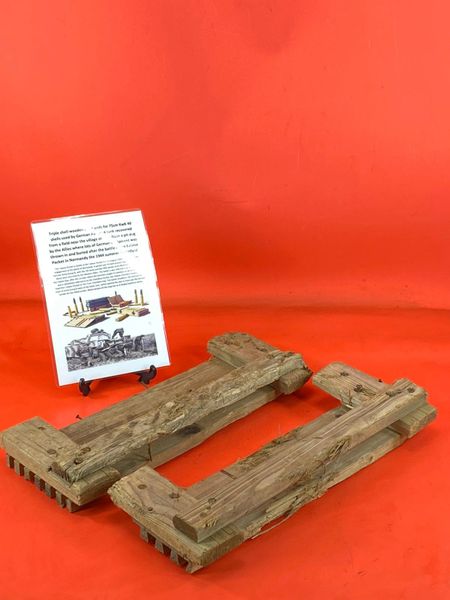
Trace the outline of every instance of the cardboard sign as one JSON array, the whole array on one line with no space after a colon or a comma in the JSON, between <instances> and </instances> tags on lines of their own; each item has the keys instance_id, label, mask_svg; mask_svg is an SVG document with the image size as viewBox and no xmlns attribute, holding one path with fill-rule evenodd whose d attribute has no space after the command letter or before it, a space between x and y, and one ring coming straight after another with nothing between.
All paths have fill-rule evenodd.
<instances>
[{"instance_id":1,"label":"cardboard sign","mask_svg":"<svg viewBox=\"0 0 450 600\"><path fill-rule=\"evenodd\" d=\"M59 386L74 383L81 379L90 380L147 369L152 365L158 367L170 364L155 267L141 210L69 217L31 223L41 280L45 298Z\"/></svg>"}]
</instances>

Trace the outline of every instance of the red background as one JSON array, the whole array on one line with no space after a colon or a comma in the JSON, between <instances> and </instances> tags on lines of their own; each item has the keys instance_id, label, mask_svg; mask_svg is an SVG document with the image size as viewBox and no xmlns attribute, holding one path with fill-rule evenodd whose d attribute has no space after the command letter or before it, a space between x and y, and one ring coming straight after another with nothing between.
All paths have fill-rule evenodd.
<instances>
[{"instance_id":1,"label":"red background","mask_svg":"<svg viewBox=\"0 0 450 600\"><path fill-rule=\"evenodd\" d=\"M449 598L448 417L445 376L449 368L450 299L449 272L450 46L448 1L266 1L0 1L0 143L2 348L0 428L38 414L59 427L137 391L131 375L98 384L90 400L79 398L74 387L55 389L51 365L29 226L31 220L107 210L143 209L157 264L173 364L159 373L160 380L204 360L207 337L228 329L245 330L288 349L300 351L315 370L337 358L389 380L405 375L428 387L440 419L405 446L332 491L269 534L245 545L200 574L190 578L141 542L131 520L105 500L71 517L4 468L0 474L0 514L2 533L0 600L39 598L170 598L191 593L196 597L367 598ZM261 443L335 405L310 385L302 393L264 408L161 470L181 483L190 483L258 447ZM31 372L23 379L24 363Z\"/></svg>"}]
</instances>

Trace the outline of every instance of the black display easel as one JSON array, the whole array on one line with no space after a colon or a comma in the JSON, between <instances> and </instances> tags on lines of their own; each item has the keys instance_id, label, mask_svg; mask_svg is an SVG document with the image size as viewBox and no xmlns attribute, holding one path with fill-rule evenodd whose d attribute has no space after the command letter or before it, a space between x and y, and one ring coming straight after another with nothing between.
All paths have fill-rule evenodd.
<instances>
[{"instance_id":1,"label":"black display easel","mask_svg":"<svg viewBox=\"0 0 450 600\"><path fill-rule=\"evenodd\" d=\"M138 381L144 385L148 385L152 379L154 379L157 373L157 368L153 365L151 365L148 370L140 371L135 373L138 377ZM90 387L93 381L92 379L88 381L81 377L77 385L81 394L85 397L89 395L91 391Z\"/></svg>"}]
</instances>

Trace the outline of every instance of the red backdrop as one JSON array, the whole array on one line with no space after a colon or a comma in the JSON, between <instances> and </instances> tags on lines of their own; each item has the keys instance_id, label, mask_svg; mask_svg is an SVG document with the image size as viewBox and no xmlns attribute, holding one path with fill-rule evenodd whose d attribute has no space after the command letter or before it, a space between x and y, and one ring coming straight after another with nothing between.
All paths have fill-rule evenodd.
<instances>
[{"instance_id":1,"label":"red backdrop","mask_svg":"<svg viewBox=\"0 0 450 600\"><path fill-rule=\"evenodd\" d=\"M138 207L144 211L153 245L165 301L285 301L306 304L406 305L448 308L450 304L448 235L450 212L449 141L450 133L449 4L445 1L291 1L83 1L3 2L0 23L0 154L2 213L2 297L37 296L37 281L29 231L29 221L69 214Z\"/></svg>"},{"instance_id":2,"label":"red backdrop","mask_svg":"<svg viewBox=\"0 0 450 600\"><path fill-rule=\"evenodd\" d=\"M38 414L59 428L140 390L131 375L94 384L94 394L86 401L74 387L55 388L29 225L32 220L84 213L142 208L156 259L173 365L157 374L159 381L206 359L205 340L226 330L247 330L282 348L300 351L314 370L337 358L389 381L405 375L427 387L440 418L416 438L305 508L275 531L243 546L192 578L142 543L130 518L105 499L71 516L5 468L0 469L0 600L122 600L148 598L273 598L422 600L450 598L450 483L445 470L450 450L447 372L450 368L449 204L450 182L450 5L447 0L296 0L93 0L0 0L0 290L2 301L0 429ZM310 384L299 394L267 405L160 470L183 486L255 450L260 445L337 404Z\"/></svg>"}]
</instances>

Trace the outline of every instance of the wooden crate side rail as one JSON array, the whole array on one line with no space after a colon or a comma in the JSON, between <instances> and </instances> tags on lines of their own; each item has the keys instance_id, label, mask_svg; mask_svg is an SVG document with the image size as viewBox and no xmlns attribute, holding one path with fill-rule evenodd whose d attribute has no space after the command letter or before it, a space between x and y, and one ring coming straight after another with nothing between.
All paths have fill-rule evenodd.
<instances>
[{"instance_id":1,"label":"wooden crate side rail","mask_svg":"<svg viewBox=\"0 0 450 600\"><path fill-rule=\"evenodd\" d=\"M304 362L301 356L269 347L269 351L253 353L241 369L214 357L187 371L158 384L147 390L59 430L38 417L5 430L0 441L7 453L7 464L15 469L16 473L35 482L37 487L47 492L49 496L64 499L73 505L83 505L103 494L114 481L147 463L156 466L190 449L220 429L276 398L280 394L276 378L297 370ZM234 395L233 380L236 370L242 389ZM251 375L257 361L263 370L252 379ZM190 399L183 414L179 409L185 399ZM113 448L106 451L108 440L113 440ZM85 468L90 456L94 456L90 468ZM225 400L221 403L220 393L226 394ZM174 403L170 411L171 398Z\"/></svg>"},{"instance_id":2,"label":"wooden crate side rail","mask_svg":"<svg viewBox=\"0 0 450 600\"><path fill-rule=\"evenodd\" d=\"M252 361L257 360L270 353L277 350L275 347L246 333L235 332L212 338L208 343L208 350L210 354L235 367L239 367ZM274 384L275 387L279 393L288 394L293 392L303 385L311 377L312 372L306 364L301 355L297 355L301 361L296 368L280 377Z\"/></svg>"},{"instance_id":3,"label":"wooden crate side rail","mask_svg":"<svg viewBox=\"0 0 450 600\"><path fill-rule=\"evenodd\" d=\"M193 498L204 502L214 498L225 482L234 481L254 467L280 455L281 448L289 451L299 442L317 438L326 427L333 423L338 423L348 410L343 407L331 410L312 421L274 440L251 455L185 489L168 482L147 465L113 485L108 492L115 503L129 514L140 527L141 536L145 541L153 544L157 550L170 556L171 560L191 573L209 564L243 541L259 534L262 529L278 518L290 516L305 504L319 497L333 486L382 457L405 441L409 437L387 427L376 433L344 454L337 456L330 462L325 464L308 479L280 494L273 497L257 508L201 542L196 542L173 525L173 517L181 510L191 510L194 505ZM189 506L183 505L178 501L184 492L189 495ZM215 542L218 533L223 534L219 542ZM428 423L422 422L416 433ZM420 412L421 405L412 412Z\"/></svg>"},{"instance_id":4,"label":"wooden crate side rail","mask_svg":"<svg viewBox=\"0 0 450 600\"><path fill-rule=\"evenodd\" d=\"M213 500L199 501L196 506L175 516L174 521L175 526L196 541L202 541L225 526L255 509L275 495L283 492L311 476L315 471L338 456L348 451L360 443L420 406L427 392L403 378L374 397L371 402L352 409L334 422L323 427L314 438L301 441L293 448L286 449L253 468L245 474L226 484L216 493Z\"/></svg>"},{"instance_id":5,"label":"wooden crate side rail","mask_svg":"<svg viewBox=\"0 0 450 600\"><path fill-rule=\"evenodd\" d=\"M246 365L236 368L229 373L218 379L186 393L167 397L165 403L155 413L151 413L101 436L90 445L90 451L85 453L84 448L74 456L72 451L60 453L58 460L54 467L57 472L71 482L77 481L97 470L108 465L113 465L127 456L130 452L149 453L149 444L161 437L185 427L215 411L231 405L279 379L282 375L297 367L301 361L295 354L275 351L268 354L266 358L253 361Z\"/></svg>"},{"instance_id":6,"label":"wooden crate side rail","mask_svg":"<svg viewBox=\"0 0 450 600\"><path fill-rule=\"evenodd\" d=\"M333 362L314 374L312 381L318 387L340 401L343 406L352 407L358 406L371 400L375 395L388 388L389 384L367 374L341 362ZM425 400L420 410L409 413L391 425L393 430L411 437L424 426L436 418L437 409Z\"/></svg>"}]
</instances>

